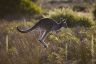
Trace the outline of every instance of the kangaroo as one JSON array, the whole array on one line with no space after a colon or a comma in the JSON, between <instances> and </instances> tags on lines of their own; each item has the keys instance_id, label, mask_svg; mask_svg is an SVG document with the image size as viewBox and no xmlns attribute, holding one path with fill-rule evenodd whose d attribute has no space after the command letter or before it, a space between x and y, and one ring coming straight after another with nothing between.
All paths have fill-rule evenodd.
<instances>
[{"instance_id":1,"label":"kangaroo","mask_svg":"<svg viewBox=\"0 0 96 64\"><path fill-rule=\"evenodd\" d=\"M17 29L18 31L22 33L26 33L31 31L37 28L43 29L45 31L43 33L38 40L39 40L40 44L41 42L46 49L48 46L45 42L44 43L45 38L49 32L53 31L57 31L58 30L62 27L67 27L67 24L65 20L61 21L63 22L58 23L54 20L49 18L44 18L40 20L38 21L40 22L38 22L32 27L25 30L21 30L18 26Z\"/></svg>"}]
</instances>

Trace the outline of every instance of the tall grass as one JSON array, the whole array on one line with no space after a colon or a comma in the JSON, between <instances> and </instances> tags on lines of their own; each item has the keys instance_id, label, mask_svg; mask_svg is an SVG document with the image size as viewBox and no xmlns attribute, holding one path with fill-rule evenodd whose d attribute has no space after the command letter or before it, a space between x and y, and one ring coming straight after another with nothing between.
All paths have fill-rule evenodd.
<instances>
[{"instance_id":1,"label":"tall grass","mask_svg":"<svg viewBox=\"0 0 96 64\"><path fill-rule=\"evenodd\" d=\"M86 19L85 20L86 16L84 13L85 16L84 17L82 13L78 13L71 10L70 9L68 13L68 9L65 10L65 9L61 11L56 9L58 15L55 15L56 11L55 14L52 10L53 13L48 15L49 16L55 20L57 20L59 23L60 18L65 17L63 18L67 18L67 22L68 20L72 20L70 22L71 26L74 26L74 28L61 28L58 32L54 33L54 32L49 34L45 41L45 42L49 44L49 47L47 49L43 48L42 44L39 43L37 39L39 37L39 33L38 31L34 31L27 33L23 34L19 32L16 30L16 26L22 26L29 27L35 25L31 22L25 22L27 23L19 22L13 22L7 23L9 22L4 22L0 23L0 64L91 64L92 62L94 60L94 64L96 61L95 62L96 58L96 44L94 44L94 47L91 46L92 42L96 43L96 26L92 27L93 28L88 28L82 27L76 28L77 25L74 24L76 24L86 26L86 25L91 26L92 26L89 20L92 20L92 18L90 17ZM94 48L94 58L92 56L92 48ZM94 40L92 40L92 35L94 35ZM64 16L61 16L61 12L62 14ZM83 17L85 19L82 19L82 15ZM8 35L8 38L5 36ZM84 24L81 23L85 22L84 23ZM62 13L65 12L67 13ZM7 53L6 51L7 48ZM93 59L92 61L92 57ZM74 14L75 13L77 14ZM72 21L73 20L75 21Z\"/></svg>"},{"instance_id":2,"label":"tall grass","mask_svg":"<svg viewBox=\"0 0 96 64\"><path fill-rule=\"evenodd\" d=\"M37 39L39 35L38 31L34 31L29 33L24 34L20 33L16 30L16 26L23 25L18 22L13 22L9 23L9 24L5 22L4 24L3 22L1 26L0 24L0 32L1 30L0 35L1 39L0 40L0 64L62 64L66 63L71 64L69 63L77 64L81 63L84 64L90 64L91 62L92 57L91 50L91 42L92 38L90 37L93 33L94 37L95 38L96 38L96 31L95 33L96 28L95 27L88 29L83 28L79 28L79 31L78 28L70 29L71 28L63 29L63 28L59 31L61 32L55 33L50 33L48 37L46 39L46 43L49 43L49 47L47 49L43 48L42 44L40 44L37 40ZM6 33L8 36L8 52L6 52ZM96 53L95 48L96 50L95 45L94 43L94 59L95 61L95 55L96 57L95 51ZM27 23L28 26L33 25L29 23L31 22L27 22ZM96 40L95 39L92 41L96 42Z\"/></svg>"}]
</instances>

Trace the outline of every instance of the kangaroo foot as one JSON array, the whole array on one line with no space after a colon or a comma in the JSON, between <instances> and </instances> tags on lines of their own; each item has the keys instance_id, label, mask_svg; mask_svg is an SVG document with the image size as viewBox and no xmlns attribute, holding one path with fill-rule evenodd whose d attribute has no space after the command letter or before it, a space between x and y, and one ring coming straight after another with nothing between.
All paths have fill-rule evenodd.
<instances>
[{"instance_id":1,"label":"kangaroo foot","mask_svg":"<svg viewBox=\"0 0 96 64\"><path fill-rule=\"evenodd\" d=\"M41 40L39 40L41 44L42 43L44 48L48 48L48 44L47 44Z\"/></svg>"},{"instance_id":2,"label":"kangaroo foot","mask_svg":"<svg viewBox=\"0 0 96 64\"><path fill-rule=\"evenodd\" d=\"M48 48L48 45L46 44L43 45L44 48Z\"/></svg>"}]
</instances>

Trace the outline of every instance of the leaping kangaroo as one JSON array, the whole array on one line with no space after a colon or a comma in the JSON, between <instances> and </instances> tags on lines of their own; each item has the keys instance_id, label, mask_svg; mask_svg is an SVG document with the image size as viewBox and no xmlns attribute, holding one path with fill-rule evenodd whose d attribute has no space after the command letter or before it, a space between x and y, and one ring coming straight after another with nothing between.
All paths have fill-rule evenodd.
<instances>
[{"instance_id":1,"label":"leaping kangaroo","mask_svg":"<svg viewBox=\"0 0 96 64\"><path fill-rule=\"evenodd\" d=\"M40 20L38 21L40 22L38 22L32 27L25 30L21 30L18 26L17 29L18 31L22 33L26 33L31 31L37 28L39 28L45 30L38 40L40 41L40 44L41 42L46 49L48 46L45 42L44 43L45 38L50 31L56 31L60 29L62 27L67 27L67 24L65 20L61 21L63 22L58 23L54 20L49 18L44 18Z\"/></svg>"}]
</instances>

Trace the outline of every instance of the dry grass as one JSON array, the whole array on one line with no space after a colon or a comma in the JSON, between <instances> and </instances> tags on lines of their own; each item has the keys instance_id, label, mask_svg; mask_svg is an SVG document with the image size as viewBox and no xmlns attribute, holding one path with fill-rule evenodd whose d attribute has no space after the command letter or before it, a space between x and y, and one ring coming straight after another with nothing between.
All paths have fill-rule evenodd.
<instances>
[{"instance_id":1,"label":"dry grass","mask_svg":"<svg viewBox=\"0 0 96 64\"><path fill-rule=\"evenodd\" d=\"M24 34L20 33L16 30L16 26L21 25L23 25L23 23L17 22L3 22L1 23L0 24L0 64L66 64L64 63L73 64L81 64L79 63L86 64L91 64L92 57L91 52L91 39L92 41L91 35L95 36L94 37L94 42L93 40L94 44L96 41L96 27L91 28L89 29L81 28L77 28L69 29L71 28L63 29L63 28L57 33L50 33L50 34L46 39L46 43L48 43L50 44L48 48L47 49L43 48L41 44L37 41L37 39L39 35L39 33L35 31L28 33ZM94 61L96 58L96 53L95 55L96 45L95 43L94 46L94 51L93 56L94 54ZM27 22L27 25L34 25L30 22ZM6 46L6 39L8 43L7 49ZM7 35L8 37L8 38L6 37ZM95 61L94 63L96 63Z\"/></svg>"}]
</instances>

